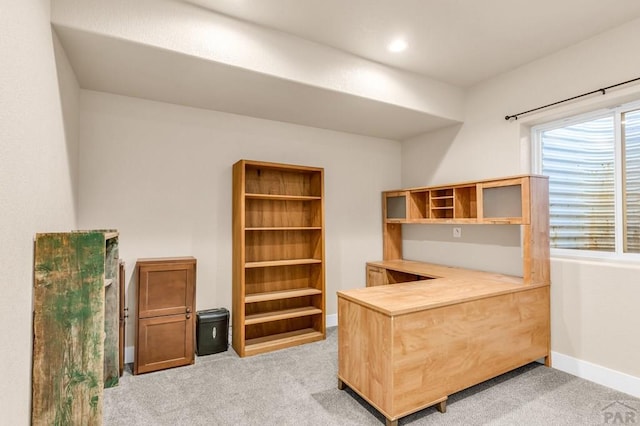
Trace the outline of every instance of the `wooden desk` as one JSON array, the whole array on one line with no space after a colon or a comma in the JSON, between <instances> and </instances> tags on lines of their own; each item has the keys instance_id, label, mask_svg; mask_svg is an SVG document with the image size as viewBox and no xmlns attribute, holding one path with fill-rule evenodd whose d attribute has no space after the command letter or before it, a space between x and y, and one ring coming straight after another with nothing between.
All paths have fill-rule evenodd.
<instances>
[{"instance_id":1,"label":"wooden desk","mask_svg":"<svg viewBox=\"0 0 640 426\"><path fill-rule=\"evenodd\" d=\"M396 425L399 418L433 405L444 413L449 395L541 358L550 364L550 338L549 283L524 285L522 278L424 263L399 260L372 263L381 268L434 278L429 280L338 291L339 389L347 385L366 400L386 417L388 425Z\"/></svg>"}]
</instances>

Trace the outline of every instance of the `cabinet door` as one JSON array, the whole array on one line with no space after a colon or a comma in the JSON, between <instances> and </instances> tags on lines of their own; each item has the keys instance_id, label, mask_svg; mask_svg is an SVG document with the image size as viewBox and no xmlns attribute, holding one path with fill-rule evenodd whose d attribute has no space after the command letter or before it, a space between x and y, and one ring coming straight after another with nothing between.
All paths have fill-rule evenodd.
<instances>
[{"instance_id":1,"label":"cabinet door","mask_svg":"<svg viewBox=\"0 0 640 426\"><path fill-rule=\"evenodd\" d=\"M144 265L139 266L138 299L138 317L143 318L184 313L189 313L193 312L194 293L195 271L194 265L187 263L168 263L164 264Z\"/></svg>"},{"instance_id":2,"label":"cabinet door","mask_svg":"<svg viewBox=\"0 0 640 426\"><path fill-rule=\"evenodd\" d=\"M384 285L389 284L386 276L386 270L378 267L371 266L367 266L367 279L366 286L368 287Z\"/></svg>"},{"instance_id":3,"label":"cabinet door","mask_svg":"<svg viewBox=\"0 0 640 426\"><path fill-rule=\"evenodd\" d=\"M180 314L140 319L138 325L138 330L136 374L149 372L168 368L191 364L194 360L193 315Z\"/></svg>"},{"instance_id":4,"label":"cabinet door","mask_svg":"<svg viewBox=\"0 0 640 426\"><path fill-rule=\"evenodd\" d=\"M193 313L195 288L195 262L182 262L168 261L164 263L155 261L145 264L144 262L138 263L137 336L134 372L136 374L194 363L195 317Z\"/></svg>"}]
</instances>

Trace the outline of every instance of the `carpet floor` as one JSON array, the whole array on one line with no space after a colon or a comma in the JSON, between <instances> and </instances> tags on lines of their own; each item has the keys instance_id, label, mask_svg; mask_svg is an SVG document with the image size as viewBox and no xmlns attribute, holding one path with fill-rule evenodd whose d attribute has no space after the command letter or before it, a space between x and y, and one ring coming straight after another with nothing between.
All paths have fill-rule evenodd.
<instances>
[{"instance_id":1,"label":"carpet floor","mask_svg":"<svg viewBox=\"0 0 640 426\"><path fill-rule=\"evenodd\" d=\"M160 426L195 425L384 425L385 418L349 389L343 391L337 390L337 331L335 327L327 330L327 340L246 358L239 358L231 348L226 352L197 358L194 365L135 376L125 372L118 387L104 390L104 425L156 425ZM431 407L400 419L399 425L581 425L640 423L640 400L625 394L536 363L532 363L504 375L450 396L447 402L447 413L441 414Z\"/></svg>"}]
</instances>

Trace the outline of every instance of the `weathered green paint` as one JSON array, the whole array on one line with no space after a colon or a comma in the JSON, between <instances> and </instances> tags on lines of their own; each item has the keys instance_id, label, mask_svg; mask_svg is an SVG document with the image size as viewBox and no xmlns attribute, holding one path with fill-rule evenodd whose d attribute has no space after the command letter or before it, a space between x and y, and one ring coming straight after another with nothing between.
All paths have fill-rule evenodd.
<instances>
[{"instance_id":1,"label":"weathered green paint","mask_svg":"<svg viewBox=\"0 0 640 426\"><path fill-rule=\"evenodd\" d=\"M75 232L54 234L40 234L36 236L35 259L33 380L33 398L32 421L33 425L98 425L102 423L102 390L105 383L104 368L105 339L105 290L104 286L106 249L104 232ZM115 345L117 352L117 339Z\"/></svg>"},{"instance_id":2,"label":"weathered green paint","mask_svg":"<svg viewBox=\"0 0 640 426\"><path fill-rule=\"evenodd\" d=\"M105 289L105 322L104 329L105 333L104 364L104 376L105 388L116 386L119 380L119 289L117 281L119 277L118 272L119 259L118 252L118 238L112 238L105 241L105 279L113 279L113 283Z\"/></svg>"}]
</instances>

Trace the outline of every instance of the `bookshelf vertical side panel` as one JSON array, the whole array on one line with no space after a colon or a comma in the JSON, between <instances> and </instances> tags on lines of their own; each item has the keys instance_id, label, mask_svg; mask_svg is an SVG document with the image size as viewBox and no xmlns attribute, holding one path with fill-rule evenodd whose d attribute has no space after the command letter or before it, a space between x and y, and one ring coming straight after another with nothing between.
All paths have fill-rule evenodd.
<instances>
[{"instance_id":1,"label":"bookshelf vertical side panel","mask_svg":"<svg viewBox=\"0 0 640 426\"><path fill-rule=\"evenodd\" d=\"M233 295L232 314L232 345L234 349L239 356L244 356L245 336L245 329L244 325L245 307L244 301L245 261L245 230L245 166L244 161L239 161L233 165L233 184L232 215L233 243L232 262L233 266L232 273L232 280L233 284L232 291Z\"/></svg>"},{"instance_id":2,"label":"bookshelf vertical side panel","mask_svg":"<svg viewBox=\"0 0 640 426\"><path fill-rule=\"evenodd\" d=\"M314 207L317 203L319 206L319 215L320 217L319 224L321 228L320 235L320 240L319 244L320 248L320 258L322 261L319 268L319 278L315 279L315 274L312 273L311 280L319 283L319 287L322 293L319 297L321 306L322 314L317 318L315 320L314 328L322 333L323 340L326 336L326 265L325 240L325 204L324 181L324 169L321 169L314 177L312 180L312 190L316 185L320 185L320 193L321 200L312 202ZM311 271L315 271L317 268L310 268Z\"/></svg>"}]
</instances>

